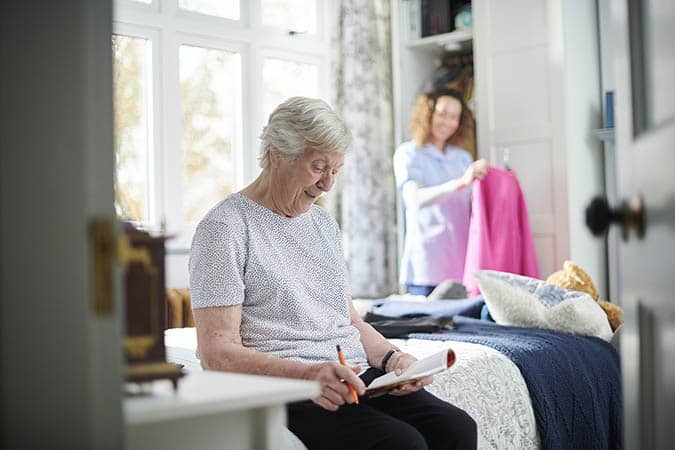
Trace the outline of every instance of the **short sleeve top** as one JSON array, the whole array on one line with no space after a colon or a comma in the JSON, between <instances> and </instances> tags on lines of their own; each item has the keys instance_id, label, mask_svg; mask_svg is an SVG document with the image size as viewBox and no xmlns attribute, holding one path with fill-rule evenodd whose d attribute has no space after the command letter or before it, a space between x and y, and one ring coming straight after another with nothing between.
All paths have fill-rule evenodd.
<instances>
[{"instance_id":1,"label":"short sleeve top","mask_svg":"<svg viewBox=\"0 0 675 450\"><path fill-rule=\"evenodd\" d=\"M436 285L445 280L462 281L468 236L471 208L471 188L465 188L440 202L423 208L416 209L405 206L406 223L405 240L401 264L400 279L401 284ZM435 186L461 177L473 160L469 152L459 147L447 145L443 153L429 143L420 149L413 140L400 145L394 156L394 169L397 186L400 190L407 181L414 181L422 187Z\"/></svg>"},{"instance_id":2,"label":"short sleeve top","mask_svg":"<svg viewBox=\"0 0 675 450\"><path fill-rule=\"evenodd\" d=\"M337 359L336 345L340 345L349 364L367 367L367 360L358 331L351 323L348 300L350 296L347 271L342 251L339 229L334 219L321 207L313 205L309 211L296 217L282 217L240 193L231 195L212 209L198 225L192 244L189 266L192 307L197 308L243 305L240 332L243 346L276 356L308 363L316 363Z\"/></svg>"},{"instance_id":3,"label":"short sleeve top","mask_svg":"<svg viewBox=\"0 0 675 450\"><path fill-rule=\"evenodd\" d=\"M471 154L462 148L450 145L446 146L445 152L441 153L433 144L428 143L420 149L414 141L409 141L400 145L394 154L394 167L396 183L399 190L407 181L414 180L423 187L434 186L462 176L468 167L473 161Z\"/></svg>"}]
</instances>

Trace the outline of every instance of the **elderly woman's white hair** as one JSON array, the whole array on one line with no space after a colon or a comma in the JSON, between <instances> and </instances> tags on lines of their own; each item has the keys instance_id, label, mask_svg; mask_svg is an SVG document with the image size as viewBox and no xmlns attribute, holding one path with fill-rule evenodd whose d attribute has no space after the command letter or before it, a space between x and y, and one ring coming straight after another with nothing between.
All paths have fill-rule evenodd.
<instances>
[{"instance_id":1,"label":"elderly woman's white hair","mask_svg":"<svg viewBox=\"0 0 675 450\"><path fill-rule=\"evenodd\" d=\"M311 148L334 152L345 153L349 150L352 138L350 131L342 119L332 109L327 103L319 99L303 97L291 97L279 105L270 115L268 123L264 128L260 137L261 141L259 164L264 170L270 167L269 152L276 149L283 158L291 160L300 156L307 148Z\"/></svg>"}]
</instances>

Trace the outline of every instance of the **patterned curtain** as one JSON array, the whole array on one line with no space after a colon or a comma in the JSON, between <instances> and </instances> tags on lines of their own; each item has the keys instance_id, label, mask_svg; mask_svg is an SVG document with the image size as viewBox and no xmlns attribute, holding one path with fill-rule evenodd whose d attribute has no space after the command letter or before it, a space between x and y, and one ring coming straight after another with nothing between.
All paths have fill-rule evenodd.
<instances>
[{"instance_id":1,"label":"patterned curtain","mask_svg":"<svg viewBox=\"0 0 675 450\"><path fill-rule=\"evenodd\" d=\"M339 7L339 22L331 39L334 48L333 69L336 97L333 103L352 131L354 139L351 152L335 188L326 201L326 205L336 218L341 226L346 257L349 269L353 297L382 297L397 291L397 261L395 188L392 165L393 147L393 125L390 36L390 0L341 0Z\"/></svg>"}]
</instances>

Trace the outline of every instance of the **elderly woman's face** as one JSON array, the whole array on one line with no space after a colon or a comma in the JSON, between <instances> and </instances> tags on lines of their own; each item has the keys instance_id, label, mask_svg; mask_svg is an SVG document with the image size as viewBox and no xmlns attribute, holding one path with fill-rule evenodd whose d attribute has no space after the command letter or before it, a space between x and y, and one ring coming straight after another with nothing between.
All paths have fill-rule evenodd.
<instances>
[{"instance_id":1,"label":"elderly woman's face","mask_svg":"<svg viewBox=\"0 0 675 450\"><path fill-rule=\"evenodd\" d=\"M286 209L291 216L296 216L308 211L313 203L324 193L330 191L333 186L339 170L343 166L344 155L340 153L314 149L308 149L298 158L291 161L279 159L278 163L275 189L277 193L277 197L286 204Z\"/></svg>"},{"instance_id":2,"label":"elderly woman's face","mask_svg":"<svg viewBox=\"0 0 675 450\"><path fill-rule=\"evenodd\" d=\"M458 129L462 112L462 106L459 100L449 96L442 96L437 99L435 108L432 114L431 121L431 134L434 141L447 141Z\"/></svg>"}]
</instances>

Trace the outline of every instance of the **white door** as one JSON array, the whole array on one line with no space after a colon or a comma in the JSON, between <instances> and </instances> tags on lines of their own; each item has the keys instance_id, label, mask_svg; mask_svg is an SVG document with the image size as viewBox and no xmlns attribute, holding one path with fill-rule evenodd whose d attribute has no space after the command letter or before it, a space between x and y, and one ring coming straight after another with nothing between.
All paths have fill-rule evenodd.
<instances>
[{"instance_id":1,"label":"white door","mask_svg":"<svg viewBox=\"0 0 675 450\"><path fill-rule=\"evenodd\" d=\"M1 77L0 100L0 239L0 349L2 369L0 379L0 449L122 449L124 445L121 400L121 375L120 310L113 297L95 304L93 292L111 294L111 289L99 288L92 281L93 249L88 235L93 218L113 218L112 65L111 46L112 13L110 0L86 0L59 2L32 0L3 0L0 4ZM106 272L108 281L114 280L109 267Z\"/></svg>"},{"instance_id":2,"label":"white door","mask_svg":"<svg viewBox=\"0 0 675 450\"><path fill-rule=\"evenodd\" d=\"M639 197L643 200L644 238L638 238L633 225L629 238L620 242L618 254L619 301L625 312L625 323L621 332L621 351L624 391L625 449L672 449L675 441L675 312L675 5L672 0L620 0L612 3L617 42L615 64L617 84L615 93L619 198L630 202ZM634 213L627 216L638 219Z\"/></svg>"}]
</instances>

